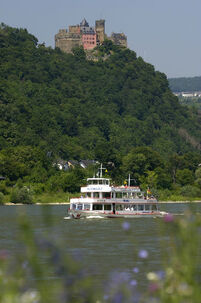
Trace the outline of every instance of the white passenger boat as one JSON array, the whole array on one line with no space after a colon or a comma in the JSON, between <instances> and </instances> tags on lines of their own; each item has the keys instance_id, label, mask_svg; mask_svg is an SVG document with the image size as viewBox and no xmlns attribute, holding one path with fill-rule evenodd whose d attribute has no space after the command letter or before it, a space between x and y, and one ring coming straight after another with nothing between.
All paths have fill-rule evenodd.
<instances>
[{"instance_id":1,"label":"white passenger boat","mask_svg":"<svg viewBox=\"0 0 201 303\"><path fill-rule=\"evenodd\" d=\"M110 179L102 177L102 173L103 169L101 164L99 176L87 179L87 185L81 188L81 197L75 198L70 199L70 207L68 213L71 217L77 219L87 217L96 217L117 218L122 217L126 218L141 217L159 217L168 214L159 210L158 203L157 199L147 193L145 195L138 186L130 186L130 177L128 180L128 184L121 186L114 186L110 184Z\"/></svg>"}]
</instances>

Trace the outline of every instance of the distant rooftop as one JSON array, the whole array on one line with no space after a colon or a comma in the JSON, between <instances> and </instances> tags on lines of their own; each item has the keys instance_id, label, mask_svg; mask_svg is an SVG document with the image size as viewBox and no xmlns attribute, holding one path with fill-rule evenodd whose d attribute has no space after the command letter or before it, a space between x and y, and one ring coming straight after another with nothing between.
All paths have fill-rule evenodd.
<instances>
[{"instance_id":1,"label":"distant rooftop","mask_svg":"<svg viewBox=\"0 0 201 303\"><path fill-rule=\"evenodd\" d=\"M89 25L85 18L84 18L80 24L81 27L89 27Z\"/></svg>"}]
</instances>

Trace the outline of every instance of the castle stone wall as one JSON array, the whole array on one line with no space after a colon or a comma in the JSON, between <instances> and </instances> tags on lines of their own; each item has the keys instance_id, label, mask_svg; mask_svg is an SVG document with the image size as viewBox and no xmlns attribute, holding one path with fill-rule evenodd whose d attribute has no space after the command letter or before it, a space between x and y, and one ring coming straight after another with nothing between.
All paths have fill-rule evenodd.
<instances>
[{"instance_id":1,"label":"castle stone wall","mask_svg":"<svg viewBox=\"0 0 201 303\"><path fill-rule=\"evenodd\" d=\"M111 37L109 37L110 41L111 39L115 45L117 45L127 47L127 38L125 34L123 33L112 33Z\"/></svg>"},{"instance_id":2,"label":"castle stone wall","mask_svg":"<svg viewBox=\"0 0 201 303\"><path fill-rule=\"evenodd\" d=\"M79 25L71 26L73 25L69 26L69 33L75 33L80 34L80 26Z\"/></svg>"},{"instance_id":3,"label":"castle stone wall","mask_svg":"<svg viewBox=\"0 0 201 303\"><path fill-rule=\"evenodd\" d=\"M56 47L60 48L63 52L70 53L72 53L72 49L75 47L78 47L82 45L82 42L80 34L68 33L70 32L65 31L65 33L62 29L62 31L59 31L59 33L55 35L55 47Z\"/></svg>"}]
</instances>

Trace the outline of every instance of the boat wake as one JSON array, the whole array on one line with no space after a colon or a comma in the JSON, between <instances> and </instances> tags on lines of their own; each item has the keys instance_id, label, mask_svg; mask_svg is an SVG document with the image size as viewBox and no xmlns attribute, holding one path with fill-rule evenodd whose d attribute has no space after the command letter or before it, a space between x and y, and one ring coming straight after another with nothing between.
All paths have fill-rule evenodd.
<instances>
[{"instance_id":1,"label":"boat wake","mask_svg":"<svg viewBox=\"0 0 201 303\"><path fill-rule=\"evenodd\" d=\"M69 216L65 217L64 216L64 220L67 220L72 218Z\"/></svg>"},{"instance_id":2,"label":"boat wake","mask_svg":"<svg viewBox=\"0 0 201 303\"><path fill-rule=\"evenodd\" d=\"M91 215L86 217L88 219L104 219L104 217L100 216L95 216Z\"/></svg>"}]
</instances>

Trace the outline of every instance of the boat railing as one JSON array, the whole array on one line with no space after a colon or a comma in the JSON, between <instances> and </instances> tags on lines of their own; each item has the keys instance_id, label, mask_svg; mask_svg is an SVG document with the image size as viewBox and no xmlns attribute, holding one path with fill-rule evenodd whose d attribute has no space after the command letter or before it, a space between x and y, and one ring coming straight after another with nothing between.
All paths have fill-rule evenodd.
<instances>
[{"instance_id":1,"label":"boat railing","mask_svg":"<svg viewBox=\"0 0 201 303\"><path fill-rule=\"evenodd\" d=\"M133 203L131 204L135 203L140 204L152 203L156 203L159 202L155 199L151 199L139 198L122 198L124 199L120 198L121 199L116 198L112 198L111 201L117 203Z\"/></svg>"},{"instance_id":2,"label":"boat railing","mask_svg":"<svg viewBox=\"0 0 201 303\"><path fill-rule=\"evenodd\" d=\"M159 202L155 199L136 198L131 199L127 198L109 198L111 199L105 198L85 197L81 197L83 196L76 198L71 198L70 201L72 203L105 203L112 204L110 203L125 204L136 204L134 203L138 204L157 203Z\"/></svg>"}]
</instances>

